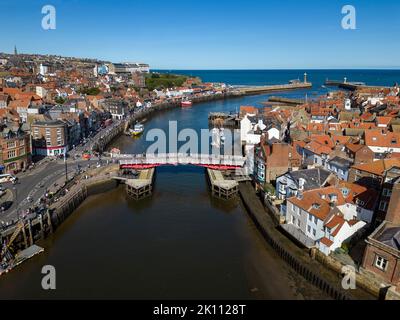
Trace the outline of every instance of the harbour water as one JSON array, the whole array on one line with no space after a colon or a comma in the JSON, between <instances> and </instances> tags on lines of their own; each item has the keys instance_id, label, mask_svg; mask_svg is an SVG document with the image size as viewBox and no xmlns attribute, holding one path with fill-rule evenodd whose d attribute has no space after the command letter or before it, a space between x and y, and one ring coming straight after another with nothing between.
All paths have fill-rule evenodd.
<instances>
[{"instance_id":1,"label":"harbour water","mask_svg":"<svg viewBox=\"0 0 400 320\"><path fill-rule=\"evenodd\" d=\"M203 168L194 167L164 167L158 169L153 197L137 203L126 197L123 187L104 194L89 198L54 234L40 245L45 248L45 252L27 262L0 279L0 299L36 299L40 298L61 299L67 298L132 299L192 299L196 298L213 299L322 299L326 298L321 292L308 284L285 264L264 241L239 201L223 202L210 197ZM254 105L261 106L260 102L267 100L268 95L247 97L199 104L187 109L177 109L156 114L146 122L144 135L138 140L124 135L114 142L111 147L119 147L123 153L143 153L151 142L145 142L146 133L154 127L168 131L168 121L178 121L178 129L191 128L197 131L208 127L207 114L212 111L234 111L241 105ZM41 287L41 268L45 265L54 265L57 273L57 290L45 292ZM306 92L298 91L284 94L288 97L303 98ZM321 87L317 93L324 93Z\"/></svg>"}]
</instances>

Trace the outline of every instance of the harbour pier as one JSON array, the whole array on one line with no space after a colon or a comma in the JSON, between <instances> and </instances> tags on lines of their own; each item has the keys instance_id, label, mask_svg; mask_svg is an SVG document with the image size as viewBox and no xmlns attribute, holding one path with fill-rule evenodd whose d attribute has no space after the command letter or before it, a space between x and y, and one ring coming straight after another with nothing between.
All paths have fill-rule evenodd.
<instances>
[{"instance_id":1,"label":"harbour pier","mask_svg":"<svg viewBox=\"0 0 400 320\"><path fill-rule=\"evenodd\" d=\"M326 86L336 86L342 89L353 91L360 89L366 89L364 88L370 89L374 89L381 90L389 88L390 87L380 86L371 86L367 85L363 82L348 82L346 77L343 81L337 80L326 80L325 83Z\"/></svg>"},{"instance_id":2,"label":"harbour pier","mask_svg":"<svg viewBox=\"0 0 400 320\"><path fill-rule=\"evenodd\" d=\"M264 104L275 103L289 105L301 105L305 103L307 101L300 99L293 99L282 97L272 96L271 98L270 96L267 102L264 102Z\"/></svg>"},{"instance_id":3,"label":"harbour pier","mask_svg":"<svg viewBox=\"0 0 400 320\"><path fill-rule=\"evenodd\" d=\"M240 92L241 91L243 95L254 95L270 93L274 92L287 91L299 90L312 88L312 83L306 82L296 82L294 83L284 84L280 85L260 86L246 87L240 88Z\"/></svg>"}]
</instances>

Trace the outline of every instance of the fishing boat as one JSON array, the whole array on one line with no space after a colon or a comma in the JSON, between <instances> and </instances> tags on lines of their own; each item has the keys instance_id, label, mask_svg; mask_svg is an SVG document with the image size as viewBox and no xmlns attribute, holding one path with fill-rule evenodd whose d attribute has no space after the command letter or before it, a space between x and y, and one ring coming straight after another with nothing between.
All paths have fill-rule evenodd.
<instances>
[{"instance_id":1,"label":"fishing boat","mask_svg":"<svg viewBox=\"0 0 400 320\"><path fill-rule=\"evenodd\" d=\"M187 107L191 107L193 105L192 101L186 98L187 99L183 99L181 103L181 107L185 108Z\"/></svg>"},{"instance_id":2,"label":"fishing boat","mask_svg":"<svg viewBox=\"0 0 400 320\"><path fill-rule=\"evenodd\" d=\"M134 129L130 129L130 132L132 136L137 136L141 135L144 131L144 125L142 124L136 124L134 127Z\"/></svg>"}]
</instances>

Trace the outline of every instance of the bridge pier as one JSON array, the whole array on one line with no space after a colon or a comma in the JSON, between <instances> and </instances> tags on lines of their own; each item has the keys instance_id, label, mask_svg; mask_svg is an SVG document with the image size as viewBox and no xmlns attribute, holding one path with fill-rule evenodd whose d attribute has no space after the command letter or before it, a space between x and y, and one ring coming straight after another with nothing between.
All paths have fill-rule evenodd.
<instances>
[{"instance_id":1,"label":"bridge pier","mask_svg":"<svg viewBox=\"0 0 400 320\"><path fill-rule=\"evenodd\" d=\"M211 191L213 196L221 199L228 200L235 198L238 194L239 189L239 185L237 181L231 180L226 180L220 171L209 169L207 169L207 174L209 179Z\"/></svg>"},{"instance_id":2,"label":"bridge pier","mask_svg":"<svg viewBox=\"0 0 400 320\"><path fill-rule=\"evenodd\" d=\"M138 179L125 179L126 188L125 186L127 195L135 200L140 200L151 196L153 192L153 185L155 173L155 168L149 168L151 169L141 170Z\"/></svg>"}]
</instances>

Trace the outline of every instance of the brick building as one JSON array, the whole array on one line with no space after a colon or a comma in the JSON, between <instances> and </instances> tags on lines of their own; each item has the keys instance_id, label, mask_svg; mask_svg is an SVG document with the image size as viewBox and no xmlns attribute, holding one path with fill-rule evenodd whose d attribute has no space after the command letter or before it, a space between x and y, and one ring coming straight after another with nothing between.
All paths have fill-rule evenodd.
<instances>
[{"instance_id":1,"label":"brick building","mask_svg":"<svg viewBox=\"0 0 400 320\"><path fill-rule=\"evenodd\" d=\"M385 172L384 179L380 190L381 194L379 199L376 213L376 217L377 223L381 223L385 220L387 220L386 216L389 212L389 204L394 202L393 193L394 184L395 186L400 180L400 167L394 166ZM395 223L400 223L399 221ZM400 194L397 196L400 197ZM400 211L400 205L399 208Z\"/></svg>"},{"instance_id":2,"label":"brick building","mask_svg":"<svg viewBox=\"0 0 400 320\"><path fill-rule=\"evenodd\" d=\"M364 255L363 263L362 265L364 269L375 274L376 275L389 285L397 286L398 291L400 288L400 225L395 225L385 220L366 241L367 245Z\"/></svg>"},{"instance_id":3,"label":"brick building","mask_svg":"<svg viewBox=\"0 0 400 320\"><path fill-rule=\"evenodd\" d=\"M30 166L32 157L31 146L31 138L25 127L17 123L2 125L0 129L1 130L0 137L0 173L15 173L23 170Z\"/></svg>"},{"instance_id":4,"label":"brick building","mask_svg":"<svg viewBox=\"0 0 400 320\"><path fill-rule=\"evenodd\" d=\"M46 121L39 121L32 123L31 127L32 139L33 153L38 156L57 156L61 155L66 154L67 150L67 143L68 139L67 134L67 127L64 121L56 120L48 120Z\"/></svg>"},{"instance_id":5,"label":"brick building","mask_svg":"<svg viewBox=\"0 0 400 320\"><path fill-rule=\"evenodd\" d=\"M345 145L345 151L347 155L350 159L353 159L355 165L370 163L370 162L374 161L374 153L369 147L365 145L349 143Z\"/></svg>"},{"instance_id":6,"label":"brick building","mask_svg":"<svg viewBox=\"0 0 400 320\"><path fill-rule=\"evenodd\" d=\"M389 205L388 211L386 216L386 220L391 222L400 226L400 179L398 179L396 183L393 186L391 194L391 199Z\"/></svg>"},{"instance_id":7,"label":"brick building","mask_svg":"<svg viewBox=\"0 0 400 320\"><path fill-rule=\"evenodd\" d=\"M270 183L289 170L298 170L301 165L301 156L296 151L294 147L288 144L282 143L278 143L268 144L263 141L255 150L255 176L259 185L262 186L266 183Z\"/></svg>"},{"instance_id":8,"label":"brick building","mask_svg":"<svg viewBox=\"0 0 400 320\"><path fill-rule=\"evenodd\" d=\"M351 167L349 177L349 182L356 182L363 185L380 188L384 180L385 175L387 171L394 167L400 167L400 159L383 159L385 160L380 160L369 163L359 165L355 165Z\"/></svg>"},{"instance_id":9,"label":"brick building","mask_svg":"<svg viewBox=\"0 0 400 320\"><path fill-rule=\"evenodd\" d=\"M400 291L400 182L398 181L393 185L391 200L386 218L370 237L366 240L367 246L364 255L363 264L363 268L368 271L373 273L383 280L382 281L389 285L397 287L397 291Z\"/></svg>"}]
</instances>

